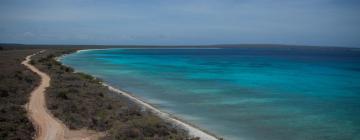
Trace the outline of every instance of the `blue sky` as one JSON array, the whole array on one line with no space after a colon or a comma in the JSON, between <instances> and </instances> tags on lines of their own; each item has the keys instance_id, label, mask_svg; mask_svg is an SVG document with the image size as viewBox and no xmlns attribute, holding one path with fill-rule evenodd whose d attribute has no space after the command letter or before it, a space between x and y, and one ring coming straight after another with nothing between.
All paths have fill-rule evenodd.
<instances>
[{"instance_id":1,"label":"blue sky","mask_svg":"<svg viewBox=\"0 0 360 140\"><path fill-rule=\"evenodd\" d=\"M281 44L315 45L360 47L360 1L356 0L135 0L8 0L0 0L0 42L9 43L74 44L149 44L171 45L214 44L272 43Z\"/></svg>"}]
</instances>

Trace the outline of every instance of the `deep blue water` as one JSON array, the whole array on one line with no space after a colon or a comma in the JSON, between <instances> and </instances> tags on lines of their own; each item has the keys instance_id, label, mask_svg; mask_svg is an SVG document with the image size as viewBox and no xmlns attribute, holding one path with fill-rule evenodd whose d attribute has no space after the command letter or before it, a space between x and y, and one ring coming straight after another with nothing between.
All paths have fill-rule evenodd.
<instances>
[{"instance_id":1,"label":"deep blue water","mask_svg":"<svg viewBox=\"0 0 360 140\"><path fill-rule=\"evenodd\" d=\"M360 51L355 49L314 49L308 48L304 49L286 48L224 48L222 49L118 49L85 51L68 55L61 60L65 64L75 68L76 70L94 75L114 86L129 92L137 96L161 109L227 139L270 140L351 140L360 139Z\"/></svg>"}]
</instances>

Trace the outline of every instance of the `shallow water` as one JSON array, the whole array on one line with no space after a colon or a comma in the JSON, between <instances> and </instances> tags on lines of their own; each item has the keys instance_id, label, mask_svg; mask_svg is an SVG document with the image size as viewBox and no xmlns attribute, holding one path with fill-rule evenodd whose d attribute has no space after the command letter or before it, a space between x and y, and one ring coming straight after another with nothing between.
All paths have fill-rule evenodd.
<instances>
[{"instance_id":1,"label":"shallow water","mask_svg":"<svg viewBox=\"0 0 360 140\"><path fill-rule=\"evenodd\" d=\"M172 113L198 126L216 134L226 139L275 140L332 139L330 140L360 139L360 51L353 49L311 49L267 48L216 48L212 49L118 49L83 51L65 56L61 61L77 70L97 76L112 85L126 91L130 92L146 101L167 112Z\"/></svg>"}]
</instances>

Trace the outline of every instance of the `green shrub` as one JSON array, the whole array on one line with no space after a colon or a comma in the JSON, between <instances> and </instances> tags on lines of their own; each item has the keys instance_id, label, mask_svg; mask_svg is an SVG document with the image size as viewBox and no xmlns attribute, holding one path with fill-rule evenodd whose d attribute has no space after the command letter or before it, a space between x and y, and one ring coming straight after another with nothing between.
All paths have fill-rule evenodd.
<instances>
[{"instance_id":1,"label":"green shrub","mask_svg":"<svg viewBox=\"0 0 360 140\"><path fill-rule=\"evenodd\" d=\"M88 80L93 80L94 78L90 75L84 73L78 72L80 73L76 73L82 78Z\"/></svg>"}]
</instances>

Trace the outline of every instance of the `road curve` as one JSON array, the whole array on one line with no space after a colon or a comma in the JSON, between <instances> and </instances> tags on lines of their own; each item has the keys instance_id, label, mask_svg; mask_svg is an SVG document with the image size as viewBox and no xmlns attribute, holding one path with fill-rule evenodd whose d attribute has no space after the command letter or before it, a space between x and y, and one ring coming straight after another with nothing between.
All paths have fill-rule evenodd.
<instances>
[{"instance_id":1,"label":"road curve","mask_svg":"<svg viewBox=\"0 0 360 140\"><path fill-rule=\"evenodd\" d=\"M31 57L38 54L44 52L42 51L28 56L26 58L22 63L24 65L29 69L35 73L40 76L41 80L40 85L34 89L31 93L29 102L27 106L27 111L30 119L35 127L36 131L35 140L94 140L99 138L102 134L87 130L71 130L64 125L61 121L55 118L46 107L45 92L46 88L50 86L50 77L46 73L42 72L34 66L29 63L31 61Z\"/></svg>"}]
</instances>

